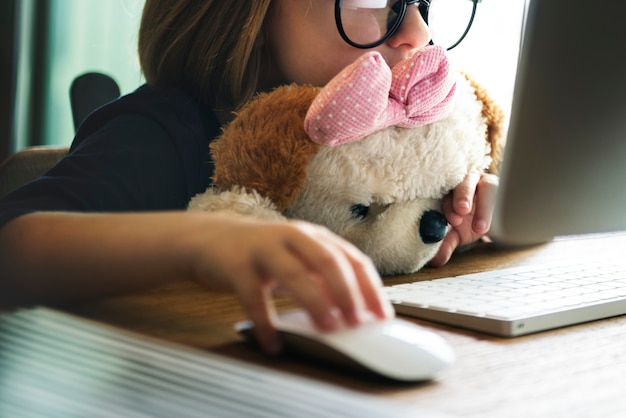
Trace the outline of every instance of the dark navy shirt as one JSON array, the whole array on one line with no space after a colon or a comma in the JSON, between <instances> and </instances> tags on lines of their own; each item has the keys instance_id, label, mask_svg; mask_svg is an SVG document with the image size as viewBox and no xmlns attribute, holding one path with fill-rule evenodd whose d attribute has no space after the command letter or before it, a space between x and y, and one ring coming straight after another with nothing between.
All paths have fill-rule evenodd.
<instances>
[{"instance_id":1,"label":"dark navy shirt","mask_svg":"<svg viewBox=\"0 0 626 418\"><path fill-rule=\"evenodd\" d=\"M17 216L36 211L117 212L185 209L192 196L205 190L210 183L213 169L209 151L209 143L220 134L220 124L212 111L183 91L172 89L160 89L144 86L136 91L98 109L88 116L79 129L67 155L43 176L0 199L0 228Z\"/></svg>"}]
</instances>

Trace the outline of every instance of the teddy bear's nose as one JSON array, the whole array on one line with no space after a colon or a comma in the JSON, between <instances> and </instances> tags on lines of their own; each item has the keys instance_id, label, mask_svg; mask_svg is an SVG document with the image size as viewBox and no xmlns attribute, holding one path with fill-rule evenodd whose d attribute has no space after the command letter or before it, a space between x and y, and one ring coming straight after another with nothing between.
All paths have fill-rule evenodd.
<instances>
[{"instance_id":1,"label":"teddy bear's nose","mask_svg":"<svg viewBox=\"0 0 626 418\"><path fill-rule=\"evenodd\" d=\"M430 210L424 213L420 221L419 232L422 241L426 244L433 244L443 240L447 231L447 222L445 217L441 212Z\"/></svg>"}]
</instances>

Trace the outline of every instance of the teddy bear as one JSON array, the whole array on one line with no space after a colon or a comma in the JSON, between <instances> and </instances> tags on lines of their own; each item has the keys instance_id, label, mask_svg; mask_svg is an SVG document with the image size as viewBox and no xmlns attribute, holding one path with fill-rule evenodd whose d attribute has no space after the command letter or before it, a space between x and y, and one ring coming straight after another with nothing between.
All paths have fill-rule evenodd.
<instances>
[{"instance_id":1,"label":"teddy bear","mask_svg":"<svg viewBox=\"0 0 626 418\"><path fill-rule=\"evenodd\" d=\"M452 69L445 50L436 46L429 46L390 69L379 52L367 52L337 75L324 87L293 84L280 86L269 92L259 94L240 110L210 147L215 166L211 187L191 199L188 210L222 211L269 220L299 219L323 225L354 244L372 259L380 274L384 276L413 273L422 268L437 252L449 228L441 209L442 199L470 173L496 172L502 150L503 112L484 89L461 72Z\"/></svg>"}]
</instances>

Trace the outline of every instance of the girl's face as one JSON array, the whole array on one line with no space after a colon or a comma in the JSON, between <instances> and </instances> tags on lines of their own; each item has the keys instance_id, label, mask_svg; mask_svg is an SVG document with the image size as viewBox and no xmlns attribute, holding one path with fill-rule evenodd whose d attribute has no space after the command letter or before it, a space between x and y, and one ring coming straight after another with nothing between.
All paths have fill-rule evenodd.
<instances>
[{"instance_id":1,"label":"girl's face","mask_svg":"<svg viewBox=\"0 0 626 418\"><path fill-rule=\"evenodd\" d=\"M265 20L266 30L266 44L270 54L271 69L269 69L272 79L269 84L273 86L286 83L311 84L321 87L345 67L368 50L352 47L344 41L337 30L334 15L334 0L273 0ZM430 37L429 31L419 12L417 5L408 5L405 17L397 32L383 44L373 49L380 52L390 67L408 57L429 43Z\"/></svg>"}]
</instances>

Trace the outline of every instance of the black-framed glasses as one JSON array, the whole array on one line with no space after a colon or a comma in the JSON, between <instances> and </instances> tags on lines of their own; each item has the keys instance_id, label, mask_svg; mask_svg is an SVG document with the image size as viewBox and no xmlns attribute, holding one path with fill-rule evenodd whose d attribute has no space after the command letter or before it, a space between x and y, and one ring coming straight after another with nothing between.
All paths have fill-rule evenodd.
<instances>
[{"instance_id":1,"label":"black-framed glasses","mask_svg":"<svg viewBox=\"0 0 626 418\"><path fill-rule=\"evenodd\" d=\"M394 35L403 22L408 6L416 4L422 17L429 27L432 38L431 42L445 47L449 50L459 45L468 33L473 23L476 12L477 4L482 0L335 0L335 17L337 28L342 38L349 44L355 47L363 49L373 48L382 44Z\"/></svg>"}]
</instances>

